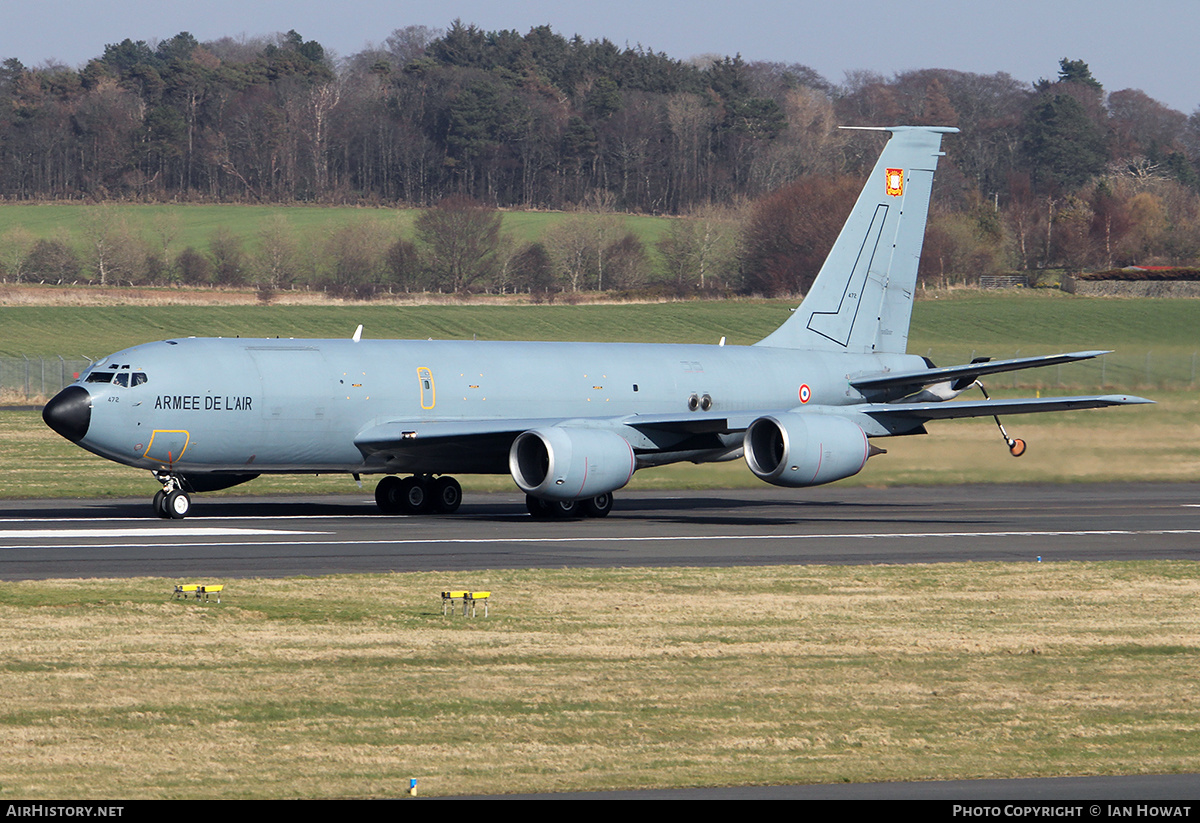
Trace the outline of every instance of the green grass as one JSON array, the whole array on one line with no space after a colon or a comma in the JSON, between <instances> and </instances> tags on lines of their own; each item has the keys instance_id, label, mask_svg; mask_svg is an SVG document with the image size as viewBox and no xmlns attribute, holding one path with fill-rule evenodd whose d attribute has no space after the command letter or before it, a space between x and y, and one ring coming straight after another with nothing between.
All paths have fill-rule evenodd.
<instances>
[{"instance_id":1,"label":"green grass","mask_svg":"<svg viewBox=\"0 0 1200 823\"><path fill-rule=\"evenodd\" d=\"M327 234L330 230L353 220L372 219L395 221L398 230L408 231L417 212L411 209L387 209L336 207L208 205L196 204L156 205L96 205L54 203L50 204L7 204L0 206L0 235L18 226L39 238L51 237L65 231L73 244L82 251L86 244L83 228L87 215L99 209L126 221L136 234L156 247L162 246L155 230L156 220L177 221L178 234L170 243L174 253L188 246L206 250L213 233L219 228L225 228L250 243L257 244L259 231L266 220L282 215L299 235Z\"/></svg>"},{"instance_id":2,"label":"green grass","mask_svg":"<svg viewBox=\"0 0 1200 823\"><path fill-rule=\"evenodd\" d=\"M87 245L84 227L89 215L100 209L114 218L125 221L134 233L158 250L163 245L157 228L166 220L178 232L171 241L170 250L173 255L187 247L206 250L216 229L224 229L243 239L251 249L260 243L259 233L267 221L283 217L298 237L310 238L328 236L334 229L355 221L371 220L394 226L396 234L411 238L413 222L420 210L401 208L291 206L253 206L186 204L156 205L132 204L105 204L101 206L82 204L53 203L49 204L0 204L0 236L18 226L38 238L50 238L65 232L70 242L82 254ZM504 212L503 228L519 244L542 240L555 225L575 215L570 212ZM669 223L669 219L639 215L616 215L625 228L638 236L652 257L656 257L655 245ZM582 219L591 219L590 213L581 213Z\"/></svg>"},{"instance_id":3,"label":"green grass","mask_svg":"<svg viewBox=\"0 0 1200 823\"><path fill-rule=\"evenodd\" d=\"M993 294L971 290L956 292L938 292L935 299L918 300L914 307L910 351L923 354L922 346L970 345L1028 349L1031 345L1049 346L1059 350L1079 350L1161 346L1200 349L1200 299L1108 298L1077 297L1054 290L1016 290Z\"/></svg>"},{"instance_id":4,"label":"green grass","mask_svg":"<svg viewBox=\"0 0 1200 823\"><path fill-rule=\"evenodd\" d=\"M0 306L0 355L52 355L84 352L96 357L133 344L173 336L220 336L347 337L360 322L370 337L515 339L714 343L725 335L729 344L748 344L760 339L784 321L795 302L787 300L732 300L649 304L561 305L495 305L491 304L307 306L207 305L183 306ZM1060 296L1056 293L1015 293L984 295L975 292L963 297L945 293L915 303L909 349L914 354L943 351L1030 355L1068 350L1105 349L1191 353L1200 350L1200 301L1185 299L1113 299Z\"/></svg>"},{"instance_id":5,"label":"green grass","mask_svg":"<svg viewBox=\"0 0 1200 823\"><path fill-rule=\"evenodd\" d=\"M662 304L508 306L504 305L206 306L0 306L0 356L78 354L98 357L138 343L183 336L308 337L349 338L359 323L364 324L366 338L441 339L530 340L579 340L647 342L715 343L724 335L730 344L751 343L765 335L786 318L791 304L786 301L698 301Z\"/></svg>"},{"instance_id":6,"label":"green grass","mask_svg":"<svg viewBox=\"0 0 1200 823\"><path fill-rule=\"evenodd\" d=\"M171 600L172 579L20 582L0 587L0 669L7 687L0 715L0 798L312 798L401 796L414 776L423 795L699 786L1196 772L1200 763L1194 741L1200 718L1193 682L1200 651L1200 578L1192 562L949 564L926 566L521 570L227 581L222 605ZM438 591L461 587L494 592L490 618L443 617Z\"/></svg>"}]
</instances>

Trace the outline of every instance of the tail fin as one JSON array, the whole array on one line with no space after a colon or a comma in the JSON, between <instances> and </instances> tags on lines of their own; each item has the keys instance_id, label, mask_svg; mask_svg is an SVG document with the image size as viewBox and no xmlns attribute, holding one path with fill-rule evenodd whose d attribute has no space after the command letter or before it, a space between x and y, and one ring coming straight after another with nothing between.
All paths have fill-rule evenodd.
<instances>
[{"instance_id":1,"label":"tail fin","mask_svg":"<svg viewBox=\"0 0 1200 823\"><path fill-rule=\"evenodd\" d=\"M899 126L878 129L892 134L808 294L790 319L756 345L827 351L863 353L904 353L906 349L913 295L930 200L930 193L942 135L959 131L950 127Z\"/></svg>"}]
</instances>

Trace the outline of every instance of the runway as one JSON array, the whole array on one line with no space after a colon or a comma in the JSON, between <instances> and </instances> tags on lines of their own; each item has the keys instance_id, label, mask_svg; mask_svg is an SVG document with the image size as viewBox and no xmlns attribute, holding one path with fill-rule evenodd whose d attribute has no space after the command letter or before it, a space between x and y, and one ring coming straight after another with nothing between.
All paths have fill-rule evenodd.
<instances>
[{"instance_id":1,"label":"runway","mask_svg":"<svg viewBox=\"0 0 1200 823\"><path fill-rule=\"evenodd\" d=\"M0 501L0 579L160 576L268 577L363 572L551 567L724 566L772 564L860 564L971 561L1049 562L1075 560L1200 559L1200 486L1184 484L1054 486L986 486L784 489L619 493L613 514L600 520L536 521L529 517L519 494L468 495L456 515L411 517L379 515L368 490L359 495L292 498L248 497L194 498L193 515L182 521L163 521L151 516L149 500Z\"/></svg>"}]
</instances>

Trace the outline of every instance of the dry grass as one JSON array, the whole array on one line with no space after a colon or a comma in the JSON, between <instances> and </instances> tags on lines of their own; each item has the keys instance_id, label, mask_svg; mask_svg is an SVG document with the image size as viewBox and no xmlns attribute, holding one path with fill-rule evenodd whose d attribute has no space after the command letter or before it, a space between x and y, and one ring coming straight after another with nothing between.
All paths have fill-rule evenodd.
<instances>
[{"instance_id":1,"label":"dry grass","mask_svg":"<svg viewBox=\"0 0 1200 823\"><path fill-rule=\"evenodd\" d=\"M10 584L0 591L0 630L5 688L0 717L0 794L12 797L373 797L401 795L415 776L424 795L634 787L1190 771L1200 768L1194 741L1200 718L1193 678L1200 648L1200 576L1192 563L978 564L895 567L519 571L236 581L221 606L170 601L171 580L57 581ZM442 618L437 592L448 587L487 588L496 593L490 619Z\"/></svg>"}]
</instances>

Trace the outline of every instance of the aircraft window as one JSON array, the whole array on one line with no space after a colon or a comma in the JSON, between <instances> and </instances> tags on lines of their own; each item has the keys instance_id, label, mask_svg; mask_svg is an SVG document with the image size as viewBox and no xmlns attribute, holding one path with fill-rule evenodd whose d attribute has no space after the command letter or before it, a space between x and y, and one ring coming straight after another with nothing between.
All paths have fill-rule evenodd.
<instances>
[{"instance_id":1,"label":"aircraft window","mask_svg":"<svg viewBox=\"0 0 1200 823\"><path fill-rule=\"evenodd\" d=\"M87 377L86 382L91 383L111 383L113 376L113 372L109 372L93 372Z\"/></svg>"},{"instance_id":2,"label":"aircraft window","mask_svg":"<svg viewBox=\"0 0 1200 823\"><path fill-rule=\"evenodd\" d=\"M129 384L129 375L126 373L118 373L115 377L113 382L118 385L127 387Z\"/></svg>"},{"instance_id":3,"label":"aircraft window","mask_svg":"<svg viewBox=\"0 0 1200 823\"><path fill-rule=\"evenodd\" d=\"M140 372L136 372L132 374L132 386L137 386L146 383L148 380L147 374Z\"/></svg>"}]
</instances>

